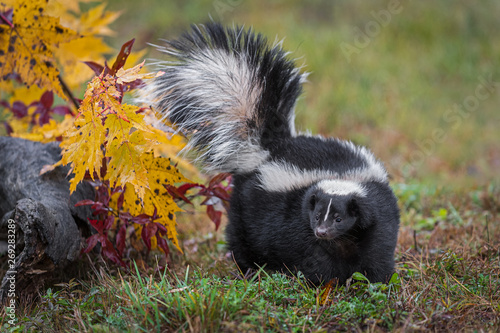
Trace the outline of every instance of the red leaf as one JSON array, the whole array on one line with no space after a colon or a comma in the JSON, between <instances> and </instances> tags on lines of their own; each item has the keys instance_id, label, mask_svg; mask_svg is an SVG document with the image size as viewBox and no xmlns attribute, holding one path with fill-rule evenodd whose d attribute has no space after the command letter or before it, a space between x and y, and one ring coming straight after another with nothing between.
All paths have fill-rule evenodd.
<instances>
[{"instance_id":1,"label":"red leaf","mask_svg":"<svg viewBox=\"0 0 500 333\"><path fill-rule=\"evenodd\" d=\"M51 119L49 111L51 110L41 111L40 114L39 120L38 122L39 126L43 126L45 124L49 123L50 117ZM37 113L35 110L35 114Z\"/></svg>"},{"instance_id":2,"label":"red leaf","mask_svg":"<svg viewBox=\"0 0 500 333\"><path fill-rule=\"evenodd\" d=\"M209 183L209 187L211 188L217 185L224 180L230 176L230 174L228 173L220 173L212 178Z\"/></svg>"},{"instance_id":3,"label":"red leaf","mask_svg":"<svg viewBox=\"0 0 500 333\"><path fill-rule=\"evenodd\" d=\"M172 197L178 199L180 199L189 204L193 204L192 203L179 189L174 186L168 184L164 184L164 186Z\"/></svg>"},{"instance_id":4,"label":"red leaf","mask_svg":"<svg viewBox=\"0 0 500 333\"><path fill-rule=\"evenodd\" d=\"M115 219L114 215L108 215L104 221L104 230L110 230L113 224Z\"/></svg>"},{"instance_id":5,"label":"red leaf","mask_svg":"<svg viewBox=\"0 0 500 333\"><path fill-rule=\"evenodd\" d=\"M99 178L104 179L106 178L107 170L107 161L106 157L103 157L101 165L100 173L101 177ZM106 181L106 184L109 185L109 181ZM107 189L106 192L107 194ZM108 201L109 203L109 198Z\"/></svg>"},{"instance_id":6,"label":"red leaf","mask_svg":"<svg viewBox=\"0 0 500 333\"><path fill-rule=\"evenodd\" d=\"M157 214L157 209L158 208L154 207L154 212L152 218L151 216L151 221L153 221L159 218L159 216Z\"/></svg>"},{"instance_id":7,"label":"red leaf","mask_svg":"<svg viewBox=\"0 0 500 333\"><path fill-rule=\"evenodd\" d=\"M110 73L111 75L115 75L118 70L124 66L127 59L131 52L132 47L135 41L135 39L133 39L129 41L122 45L121 49L112 67Z\"/></svg>"},{"instance_id":8,"label":"red leaf","mask_svg":"<svg viewBox=\"0 0 500 333\"><path fill-rule=\"evenodd\" d=\"M213 189L212 187L212 191L215 196L223 200L229 201L230 200L230 196L223 188L219 187L214 187Z\"/></svg>"},{"instance_id":9,"label":"red leaf","mask_svg":"<svg viewBox=\"0 0 500 333\"><path fill-rule=\"evenodd\" d=\"M102 234L104 230L103 229L104 224L103 221L99 220L88 219L89 223L96 229L99 234Z\"/></svg>"},{"instance_id":10,"label":"red leaf","mask_svg":"<svg viewBox=\"0 0 500 333\"><path fill-rule=\"evenodd\" d=\"M126 224L122 224L117 234L116 239L116 244L118 253L120 257L122 257L124 249L125 249L126 231Z\"/></svg>"},{"instance_id":11,"label":"red leaf","mask_svg":"<svg viewBox=\"0 0 500 333\"><path fill-rule=\"evenodd\" d=\"M108 236L107 234L99 234L99 242L104 246L105 243L107 242Z\"/></svg>"},{"instance_id":12,"label":"red leaf","mask_svg":"<svg viewBox=\"0 0 500 333\"><path fill-rule=\"evenodd\" d=\"M206 196L210 197L214 195L213 194L211 190L207 187L202 187L197 194L197 196Z\"/></svg>"},{"instance_id":13,"label":"red leaf","mask_svg":"<svg viewBox=\"0 0 500 333\"><path fill-rule=\"evenodd\" d=\"M95 215L105 214L103 215L108 215L108 211L109 212L107 208L93 208L93 210L92 215L97 216Z\"/></svg>"},{"instance_id":14,"label":"red leaf","mask_svg":"<svg viewBox=\"0 0 500 333\"><path fill-rule=\"evenodd\" d=\"M129 220L131 221L133 217L132 216L130 213L126 212L120 212L119 215L120 220L125 221L129 221Z\"/></svg>"},{"instance_id":15,"label":"red leaf","mask_svg":"<svg viewBox=\"0 0 500 333\"><path fill-rule=\"evenodd\" d=\"M166 256L169 254L169 249L167 241L164 238L157 235L157 240L158 246L162 249Z\"/></svg>"},{"instance_id":16,"label":"red leaf","mask_svg":"<svg viewBox=\"0 0 500 333\"><path fill-rule=\"evenodd\" d=\"M96 200L94 201L101 203L106 206L108 206L110 198L107 186L103 185L101 185L97 190L96 196Z\"/></svg>"},{"instance_id":17,"label":"red leaf","mask_svg":"<svg viewBox=\"0 0 500 333\"><path fill-rule=\"evenodd\" d=\"M107 238L106 241L103 245L102 250L103 255L110 260L116 264L117 264L123 267L127 267L127 266L121 259L121 255L120 257L110 241Z\"/></svg>"},{"instance_id":18,"label":"red leaf","mask_svg":"<svg viewBox=\"0 0 500 333\"><path fill-rule=\"evenodd\" d=\"M71 115L73 114L70 108L66 106L57 106L52 109L53 114L54 113L60 115L64 115L68 114Z\"/></svg>"},{"instance_id":19,"label":"red leaf","mask_svg":"<svg viewBox=\"0 0 500 333\"><path fill-rule=\"evenodd\" d=\"M156 223L155 221L155 223L159 230L157 231L160 233L163 235L163 234L167 234L168 232L168 231L165 226L159 223Z\"/></svg>"},{"instance_id":20,"label":"red leaf","mask_svg":"<svg viewBox=\"0 0 500 333\"><path fill-rule=\"evenodd\" d=\"M123 85L122 90L124 92L130 91L138 88L144 85L144 81L140 79L136 79L135 81L129 82L125 85Z\"/></svg>"},{"instance_id":21,"label":"red leaf","mask_svg":"<svg viewBox=\"0 0 500 333\"><path fill-rule=\"evenodd\" d=\"M210 218L215 224L216 228L216 230L218 230L221 220L222 212L218 211L215 210L213 206L214 205L208 205L207 208L207 214Z\"/></svg>"},{"instance_id":22,"label":"red leaf","mask_svg":"<svg viewBox=\"0 0 500 333\"><path fill-rule=\"evenodd\" d=\"M195 187L201 188L205 188L205 186L200 184L196 184L186 183L188 184L184 184L178 187L177 190L178 192L184 195L187 191L188 190Z\"/></svg>"},{"instance_id":23,"label":"red leaf","mask_svg":"<svg viewBox=\"0 0 500 333\"><path fill-rule=\"evenodd\" d=\"M76 207L87 205L91 205L95 204L95 202L91 200L87 199L83 200L82 200L76 203L75 206Z\"/></svg>"},{"instance_id":24,"label":"red leaf","mask_svg":"<svg viewBox=\"0 0 500 333\"><path fill-rule=\"evenodd\" d=\"M84 63L91 68L94 72L96 76L99 76L103 71L104 70L104 66L101 65L91 61L85 61Z\"/></svg>"},{"instance_id":25,"label":"red leaf","mask_svg":"<svg viewBox=\"0 0 500 333\"><path fill-rule=\"evenodd\" d=\"M144 242L149 250L151 249L151 237L155 235L157 231L157 227L156 224L151 222L151 223L146 224L142 229L141 236Z\"/></svg>"},{"instance_id":26,"label":"red leaf","mask_svg":"<svg viewBox=\"0 0 500 333\"><path fill-rule=\"evenodd\" d=\"M95 211L99 210L103 210L103 208L106 212L107 210L105 206L104 208L104 205L100 202L94 202L94 203L91 207L91 209Z\"/></svg>"},{"instance_id":27,"label":"red leaf","mask_svg":"<svg viewBox=\"0 0 500 333\"><path fill-rule=\"evenodd\" d=\"M96 245L98 241L98 239L100 235L99 234L95 234L91 236L86 240L87 246L87 247L82 250L82 253L87 253L91 251Z\"/></svg>"},{"instance_id":28,"label":"red leaf","mask_svg":"<svg viewBox=\"0 0 500 333\"><path fill-rule=\"evenodd\" d=\"M117 200L117 208L119 211L122 210L124 201L124 197L125 191L122 191L120 195Z\"/></svg>"},{"instance_id":29,"label":"red leaf","mask_svg":"<svg viewBox=\"0 0 500 333\"><path fill-rule=\"evenodd\" d=\"M140 215L130 218L131 221L135 223L142 224L142 225L146 224L151 221L151 216L150 216L146 214L140 214Z\"/></svg>"},{"instance_id":30,"label":"red leaf","mask_svg":"<svg viewBox=\"0 0 500 333\"><path fill-rule=\"evenodd\" d=\"M15 117L20 118L21 118L25 117L28 113L28 108L24 103L19 101L15 101L12 105L11 109Z\"/></svg>"},{"instance_id":31,"label":"red leaf","mask_svg":"<svg viewBox=\"0 0 500 333\"><path fill-rule=\"evenodd\" d=\"M47 91L45 92L44 92L40 99L41 104L45 107L43 108L49 109L52 107L54 99L53 92L51 91Z\"/></svg>"}]
</instances>

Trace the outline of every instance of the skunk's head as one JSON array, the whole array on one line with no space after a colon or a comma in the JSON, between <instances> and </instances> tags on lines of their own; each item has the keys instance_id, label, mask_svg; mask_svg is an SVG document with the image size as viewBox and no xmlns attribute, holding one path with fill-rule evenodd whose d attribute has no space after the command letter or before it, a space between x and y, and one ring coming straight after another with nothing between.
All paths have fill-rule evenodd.
<instances>
[{"instance_id":1,"label":"skunk's head","mask_svg":"<svg viewBox=\"0 0 500 333\"><path fill-rule=\"evenodd\" d=\"M360 202L366 195L365 191L362 186L357 183L351 181L337 180L323 180L310 188L307 192L305 199L304 205L309 217L310 225L316 237L323 240L333 240L349 232L356 224L361 217L361 213Z\"/></svg>"}]
</instances>

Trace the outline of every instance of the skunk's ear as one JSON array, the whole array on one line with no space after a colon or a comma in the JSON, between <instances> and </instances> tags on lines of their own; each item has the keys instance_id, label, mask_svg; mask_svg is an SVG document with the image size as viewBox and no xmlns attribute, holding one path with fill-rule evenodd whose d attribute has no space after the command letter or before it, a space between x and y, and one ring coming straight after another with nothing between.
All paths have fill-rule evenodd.
<instances>
[{"instance_id":1,"label":"skunk's ear","mask_svg":"<svg viewBox=\"0 0 500 333\"><path fill-rule=\"evenodd\" d=\"M361 215L361 211L357 200L356 198L352 198L348 201L347 206L347 211L350 216L353 216L358 217Z\"/></svg>"},{"instance_id":2,"label":"skunk's ear","mask_svg":"<svg viewBox=\"0 0 500 333\"><path fill-rule=\"evenodd\" d=\"M315 208L316 202L316 195L315 194L311 195L311 196L309 200L310 208L313 209Z\"/></svg>"}]
</instances>

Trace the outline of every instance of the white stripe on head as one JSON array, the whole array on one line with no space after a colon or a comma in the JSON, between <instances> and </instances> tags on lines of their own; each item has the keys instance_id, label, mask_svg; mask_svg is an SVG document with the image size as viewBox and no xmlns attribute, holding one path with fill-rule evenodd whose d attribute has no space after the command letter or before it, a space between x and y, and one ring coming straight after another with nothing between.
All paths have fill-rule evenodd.
<instances>
[{"instance_id":1,"label":"white stripe on head","mask_svg":"<svg viewBox=\"0 0 500 333\"><path fill-rule=\"evenodd\" d=\"M260 185L265 190L271 192L284 192L312 185L322 179L335 179L340 177L336 172L325 170L301 170L296 166L283 162L270 162L262 165L258 168Z\"/></svg>"},{"instance_id":2,"label":"white stripe on head","mask_svg":"<svg viewBox=\"0 0 500 333\"><path fill-rule=\"evenodd\" d=\"M332 201L333 198L331 198L329 202L329 203L326 214L325 215L324 221L326 221L329 214Z\"/></svg>"},{"instance_id":3,"label":"white stripe on head","mask_svg":"<svg viewBox=\"0 0 500 333\"><path fill-rule=\"evenodd\" d=\"M358 183L352 181L346 180L321 180L317 185L321 190L327 194L332 195L349 195L354 194L362 197L366 196L366 192L364 188Z\"/></svg>"},{"instance_id":4,"label":"white stripe on head","mask_svg":"<svg viewBox=\"0 0 500 333\"><path fill-rule=\"evenodd\" d=\"M285 161L264 163L258 167L259 174L258 174L260 185L264 190L271 192L284 192L309 186L315 183L325 180L336 180L340 182L344 182L348 181L353 184L372 181L387 182L387 175L381 163L377 161L373 158L369 158L370 154L366 154L368 166L353 169L341 174L334 171L326 169L302 170L296 166Z\"/></svg>"}]
</instances>

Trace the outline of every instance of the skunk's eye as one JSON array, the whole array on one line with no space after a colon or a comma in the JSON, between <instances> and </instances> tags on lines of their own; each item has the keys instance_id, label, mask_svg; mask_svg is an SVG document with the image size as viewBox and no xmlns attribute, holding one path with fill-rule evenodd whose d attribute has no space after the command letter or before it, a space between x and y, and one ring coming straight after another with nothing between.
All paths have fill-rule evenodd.
<instances>
[{"instance_id":1,"label":"skunk's eye","mask_svg":"<svg viewBox=\"0 0 500 333\"><path fill-rule=\"evenodd\" d=\"M342 220L342 218L338 217L334 220L337 222L341 222Z\"/></svg>"},{"instance_id":2,"label":"skunk's eye","mask_svg":"<svg viewBox=\"0 0 500 333\"><path fill-rule=\"evenodd\" d=\"M316 221L319 221L320 219L320 213L316 214L315 217Z\"/></svg>"}]
</instances>

